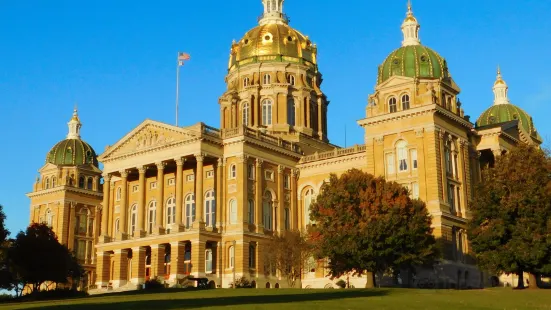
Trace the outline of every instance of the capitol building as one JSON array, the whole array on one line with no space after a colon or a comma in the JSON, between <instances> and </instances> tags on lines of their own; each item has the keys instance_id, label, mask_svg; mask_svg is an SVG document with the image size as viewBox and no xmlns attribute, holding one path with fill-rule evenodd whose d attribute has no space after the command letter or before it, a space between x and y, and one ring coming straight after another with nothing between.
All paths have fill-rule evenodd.
<instances>
[{"instance_id":1,"label":"capitol building","mask_svg":"<svg viewBox=\"0 0 551 310\"><path fill-rule=\"evenodd\" d=\"M543 143L529 115L508 100L508 87L499 70L493 88L495 99L474 123L465 114L458 96L461 90L450 74L451 65L437 52L422 44L419 38L420 24L409 7L401 27L403 38L379 65L375 90L369 97L364 117L356 123L364 129L364 144L343 148L329 142L327 131L328 96L323 92L321 68L317 59L318 47L309 37L290 26L283 9L284 0L262 0L264 10L258 24L231 45L225 91L219 96L220 122L217 128L200 123L187 127L180 127L148 119L117 141L105 141L109 146L100 154L80 136L81 122L76 108L68 124L69 134L47 153L45 162L30 194L30 222L44 222L52 227L61 242L74 252L86 271L85 287L97 291L135 289L150 278L159 277L172 284L185 277L207 278L211 287L228 288L235 278L246 277L260 288L287 287L287 281L266 265L264 244L276 233L292 230L305 230L311 222L308 210L331 173L341 174L354 167L408 187L412 197L424 200L432 217L433 232L443 247L443 258L436 268L417 272L454 287L481 287L484 278L473 260L465 229L470 215L468 206L484 168L493 165L495 158L521 143L537 145ZM312 259L299 283L303 288L334 288L337 279L328 279L325 261ZM365 278L349 277L356 288L365 286Z\"/></svg>"}]
</instances>

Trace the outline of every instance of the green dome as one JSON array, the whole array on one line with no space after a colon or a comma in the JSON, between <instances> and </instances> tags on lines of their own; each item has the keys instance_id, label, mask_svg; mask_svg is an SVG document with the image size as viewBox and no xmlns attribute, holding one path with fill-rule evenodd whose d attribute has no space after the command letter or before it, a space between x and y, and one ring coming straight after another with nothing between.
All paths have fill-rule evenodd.
<instances>
[{"instance_id":1,"label":"green dome","mask_svg":"<svg viewBox=\"0 0 551 310\"><path fill-rule=\"evenodd\" d=\"M498 104L492 106L485 111L481 115L478 119L476 123L477 128L485 126L499 124L504 123L515 120L519 120L519 125L532 137L537 139L541 141L541 138L537 132L532 119L530 115L520 108L512 104Z\"/></svg>"},{"instance_id":2,"label":"green dome","mask_svg":"<svg viewBox=\"0 0 551 310\"><path fill-rule=\"evenodd\" d=\"M391 53L379 67L378 80L377 84L381 84L393 76L402 76L416 78L449 78L449 75L446 60L430 48L420 45L411 45L401 47Z\"/></svg>"},{"instance_id":3,"label":"green dome","mask_svg":"<svg viewBox=\"0 0 551 310\"><path fill-rule=\"evenodd\" d=\"M67 165L74 166L88 164L98 167L97 155L92 147L88 144L80 139L65 139L56 144L47 154L46 162L58 165Z\"/></svg>"}]
</instances>

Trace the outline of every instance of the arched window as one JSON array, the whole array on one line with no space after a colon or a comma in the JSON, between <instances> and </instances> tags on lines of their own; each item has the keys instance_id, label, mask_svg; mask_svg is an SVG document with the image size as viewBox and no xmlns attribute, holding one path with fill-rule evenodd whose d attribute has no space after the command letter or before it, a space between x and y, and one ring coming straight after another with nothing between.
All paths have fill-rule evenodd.
<instances>
[{"instance_id":1,"label":"arched window","mask_svg":"<svg viewBox=\"0 0 551 310\"><path fill-rule=\"evenodd\" d=\"M52 182L51 187L54 188L56 187L56 183L57 183L56 177L52 177L51 182L51 184Z\"/></svg>"},{"instance_id":2,"label":"arched window","mask_svg":"<svg viewBox=\"0 0 551 310\"><path fill-rule=\"evenodd\" d=\"M402 106L402 110L406 110L410 109L410 100L409 95L406 94L402 96L401 101Z\"/></svg>"},{"instance_id":3,"label":"arched window","mask_svg":"<svg viewBox=\"0 0 551 310\"><path fill-rule=\"evenodd\" d=\"M392 113L397 112L397 102L396 98L393 97L389 99L389 112Z\"/></svg>"},{"instance_id":4,"label":"arched window","mask_svg":"<svg viewBox=\"0 0 551 310\"><path fill-rule=\"evenodd\" d=\"M295 80L295 76L291 74L288 74L287 77L287 81L289 84L294 86L296 81Z\"/></svg>"},{"instance_id":5,"label":"arched window","mask_svg":"<svg viewBox=\"0 0 551 310\"><path fill-rule=\"evenodd\" d=\"M82 175L80 178L79 176L79 180L78 187L81 188L85 188L85 179Z\"/></svg>"},{"instance_id":6,"label":"arched window","mask_svg":"<svg viewBox=\"0 0 551 310\"><path fill-rule=\"evenodd\" d=\"M244 103L242 109L242 121L244 126L249 126L249 103Z\"/></svg>"},{"instance_id":7,"label":"arched window","mask_svg":"<svg viewBox=\"0 0 551 310\"><path fill-rule=\"evenodd\" d=\"M236 166L237 165L234 164L230 165L228 173L229 174L229 178L231 179L235 179L236 177Z\"/></svg>"},{"instance_id":8,"label":"arched window","mask_svg":"<svg viewBox=\"0 0 551 310\"><path fill-rule=\"evenodd\" d=\"M47 209L45 215L46 225L50 227L53 227L53 214L51 210L49 209Z\"/></svg>"},{"instance_id":9,"label":"arched window","mask_svg":"<svg viewBox=\"0 0 551 310\"><path fill-rule=\"evenodd\" d=\"M166 224L167 226L171 225L175 223L175 208L176 206L174 197L172 197L168 199L166 205Z\"/></svg>"},{"instance_id":10,"label":"arched window","mask_svg":"<svg viewBox=\"0 0 551 310\"><path fill-rule=\"evenodd\" d=\"M246 76L243 80L243 86L246 87L250 85L250 79L247 77Z\"/></svg>"},{"instance_id":11,"label":"arched window","mask_svg":"<svg viewBox=\"0 0 551 310\"><path fill-rule=\"evenodd\" d=\"M82 208L79 213L77 223L78 221L78 233L81 234L85 234L87 233L88 223L88 216L89 212L87 208Z\"/></svg>"},{"instance_id":12,"label":"arched window","mask_svg":"<svg viewBox=\"0 0 551 310\"><path fill-rule=\"evenodd\" d=\"M92 190L93 188L93 180L91 177L87 179L87 189Z\"/></svg>"},{"instance_id":13,"label":"arched window","mask_svg":"<svg viewBox=\"0 0 551 310\"><path fill-rule=\"evenodd\" d=\"M229 250L229 259L228 264L229 262L229 268L234 268L235 264L235 250L234 246L230 246L228 252Z\"/></svg>"},{"instance_id":14,"label":"arched window","mask_svg":"<svg viewBox=\"0 0 551 310\"><path fill-rule=\"evenodd\" d=\"M210 274L213 272L213 256L212 249L206 249L205 254L205 273Z\"/></svg>"},{"instance_id":15,"label":"arched window","mask_svg":"<svg viewBox=\"0 0 551 310\"><path fill-rule=\"evenodd\" d=\"M237 224L238 220L237 211L237 204L236 200L232 199L229 203L229 216L230 224Z\"/></svg>"},{"instance_id":16,"label":"arched window","mask_svg":"<svg viewBox=\"0 0 551 310\"><path fill-rule=\"evenodd\" d=\"M185 224L187 228L191 227L192 224L195 220L195 204L194 195L190 194L186 196L185 201Z\"/></svg>"},{"instance_id":17,"label":"arched window","mask_svg":"<svg viewBox=\"0 0 551 310\"><path fill-rule=\"evenodd\" d=\"M249 224L255 224L255 209L254 200L250 199L249 201L248 199L248 220Z\"/></svg>"},{"instance_id":18,"label":"arched window","mask_svg":"<svg viewBox=\"0 0 551 310\"><path fill-rule=\"evenodd\" d=\"M310 188L306 190L304 197L304 225L306 226L310 224L310 208L313 201L314 195L314 189Z\"/></svg>"},{"instance_id":19,"label":"arched window","mask_svg":"<svg viewBox=\"0 0 551 310\"><path fill-rule=\"evenodd\" d=\"M205 206L204 211L205 209L205 214L206 226L209 227L213 227L215 226L216 216L216 207L215 194L214 190L211 190L206 193L205 198Z\"/></svg>"},{"instance_id":20,"label":"arched window","mask_svg":"<svg viewBox=\"0 0 551 310\"><path fill-rule=\"evenodd\" d=\"M122 190L121 187L118 187L116 190L116 201L120 201L121 199L122 194Z\"/></svg>"},{"instance_id":21,"label":"arched window","mask_svg":"<svg viewBox=\"0 0 551 310\"><path fill-rule=\"evenodd\" d=\"M256 249L255 245L251 243L249 246L249 268L254 269L256 268Z\"/></svg>"},{"instance_id":22,"label":"arched window","mask_svg":"<svg viewBox=\"0 0 551 310\"><path fill-rule=\"evenodd\" d=\"M120 231L120 220L118 217L115 221L115 234L118 234Z\"/></svg>"},{"instance_id":23,"label":"arched window","mask_svg":"<svg viewBox=\"0 0 551 310\"><path fill-rule=\"evenodd\" d=\"M130 218L129 225L130 223L129 229L129 233L130 235L134 235L137 223L137 205L133 205L130 210Z\"/></svg>"},{"instance_id":24,"label":"arched window","mask_svg":"<svg viewBox=\"0 0 551 310\"><path fill-rule=\"evenodd\" d=\"M49 189L50 187L50 180L49 178L45 178L45 189Z\"/></svg>"},{"instance_id":25,"label":"arched window","mask_svg":"<svg viewBox=\"0 0 551 310\"><path fill-rule=\"evenodd\" d=\"M157 202L154 200L149 203L148 214L148 232L149 234L153 233L153 231L156 221L156 214Z\"/></svg>"},{"instance_id":26,"label":"arched window","mask_svg":"<svg viewBox=\"0 0 551 310\"><path fill-rule=\"evenodd\" d=\"M267 191L264 197L263 208L263 217L264 227L268 230L272 230L273 219L272 218L273 199L272 194L268 191Z\"/></svg>"},{"instance_id":27,"label":"arched window","mask_svg":"<svg viewBox=\"0 0 551 310\"><path fill-rule=\"evenodd\" d=\"M403 172L408 170L408 157L407 142L403 140L402 140L396 143L396 151L398 162L398 170L399 172Z\"/></svg>"},{"instance_id":28,"label":"arched window","mask_svg":"<svg viewBox=\"0 0 551 310\"><path fill-rule=\"evenodd\" d=\"M272 125L272 100L270 99L264 99L262 102L262 121L263 125L269 126Z\"/></svg>"},{"instance_id":29,"label":"arched window","mask_svg":"<svg viewBox=\"0 0 551 310\"><path fill-rule=\"evenodd\" d=\"M293 98L289 98L288 101L287 109L288 124L291 126L295 126L296 120L296 115L295 102Z\"/></svg>"},{"instance_id":30,"label":"arched window","mask_svg":"<svg viewBox=\"0 0 551 310\"><path fill-rule=\"evenodd\" d=\"M271 84L271 75L269 74L265 74L263 77L263 84L266 85Z\"/></svg>"}]
</instances>

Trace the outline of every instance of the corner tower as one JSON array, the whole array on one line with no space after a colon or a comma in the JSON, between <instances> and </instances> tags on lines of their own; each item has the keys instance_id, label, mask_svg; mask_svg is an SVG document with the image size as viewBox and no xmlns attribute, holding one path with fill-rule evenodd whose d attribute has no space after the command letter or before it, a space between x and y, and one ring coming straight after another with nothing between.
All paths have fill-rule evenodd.
<instances>
[{"instance_id":1,"label":"corner tower","mask_svg":"<svg viewBox=\"0 0 551 310\"><path fill-rule=\"evenodd\" d=\"M322 76L318 70L316 45L306 36L289 26L289 19L283 12L283 0L262 0L264 9L258 20L259 25L246 33L240 41L232 43L228 71L226 78L227 90L220 98L220 129L230 129L243 126L263 130L267 133L279 136L284 139L297 142L305 138L327 142L327 120L326 116L328 103L327 99L321 90Z\"/></svg>"}]
</instances>

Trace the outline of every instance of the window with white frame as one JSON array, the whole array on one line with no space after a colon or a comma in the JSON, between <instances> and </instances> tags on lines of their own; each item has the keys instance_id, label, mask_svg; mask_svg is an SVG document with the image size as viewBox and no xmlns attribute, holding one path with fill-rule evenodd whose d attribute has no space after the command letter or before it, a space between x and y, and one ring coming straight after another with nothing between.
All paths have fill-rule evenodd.
<instances>
[{"instance_id":1,"label":"window with white frame","mask_svg":"<svg viewBox=\"0 0 551 310\"><path fill-rule=\"evenodd\" d=\"M120 220L118 217L115 221L115 225L114 229L116 234L120 233Z\"/></svg>"},{"instance_id":2,"label":"window with white frame","mask_svg":"<svg viewBox=\"0 0 551 310\"><path fill-rule=\"evenodd\" d=\"M411 164L412 170L417 170L418 166L417 150L416 149L412 149L410 150L411 158Z\"/></svg>"},{"instance_id":3,"label":"window with white frame","mask_svg":"<svg viewBox=\"0 0 551 310\"><path fill-rule=\"evenodd\" d=\"M232 199L229 203L229 216L230 224L237 224L238 220L237 207L237 201L234 199Z\"/></svg>"},{"instance_id":4,"label":"window with white frame","mask_svg":"<svg viewBox=\"0 0 551 310\"><path fill-rule=\"evenodd\" d=\"M168 186L175 186L175 178L171 178L169 179L168 180Z\"/></svg>"},{"instance_id":5,"label":"window with white frame","mask_svg":"<svg viewBox=\"0 0 551 310\"><path fill-rule=\"evenodd\" d=\"M264 198L263 207L263 216L264 228L268 230L272 230L273 220L273 214L272 216L273 208L273 199L272 195L269 191L265 194Z\"/></svg>"},{"instance_id":6,"label":"window with white frame","mask_svg":"<svg viewBox=\"0 0 551 310\"><path fill-rule=\"evenodd\" d=\"M310 189L307 189L304 195L304 226L306 226L310 224L310 208L313 201L314 195L314 191L312 188L308 188Z\"/></svg>"},{"instance_id":7,"label":"window with white frame","mask_svg":"<svg viewBox=\"0 0 551 310\"><path fill-rule=\"evenodd\" d=\"M295 84L295 76L291 74L288 74L287 77L287 81L290 85L294 86Z\"/></svg>"},{"instance_id":8,"label":"window with white frame","mask_svg":"<svg viewBox=\"0 0 551 310\"><path fill-rule=\"evenodd\" d=\"M193 182L195 178L194 179L194 174L188 174L186 177L186 182Z\"/></svg>"},{"instance_id":9,"label":"window with white frame","mask_svg":"<svg viewBox=\"0 0 551 310\"><path fill-rule=\"evenodd\" d=\"M388 102L389 107L389 111L390 113L394 113L397 112L397 102L396 98L392 97L391 97Z\"/></svg>"},{"instance_id":10,"label":"window with white frame","mask_svg":"<svg viewBox=\"0 0 551 310\"><path fill-rule=\"evenodd\" d=\"M262 124L266 126L268 126L272 125L272 112L273 104L271 99L264 99L261 104L262 108Z\"/></svg>"},{"instance_id":11,"label":"window with white frame","mask_svg":"<svg viewBox=\"0 0 551 310\"><path fill-rule=\"evenodd\" d=\"M121 199L122 194L122 190L121 187L118 187L116 190L116 201L120 201Z\"/></svg>"},{"instance_id":12,"label":"window with white frame","mask_svg":"<svg viewBox=\"0 0 551 310\"><path fill-rule=\"evenodd\" d=\"M174 197L170 197L167 201L166 206L166 222L167 226L171 225L175 223L175 208L176 206L175 199Z\"/></svg>"},{"instance_id":13,"label":"window with white frame","mask_svg":"<svg viewBox=\"0 0 551 310\"><path fill-rule=\"evenodd\" d=\"M208 170L206 173L206 177L207 179L211 179L214 178L214 170Z\"/></svg>"},{"instance_id":14,"label":"window with white frame","mask_svg":"<svg viewBox=\"0 0 551 310\"><path fill-rule=\"evenodd\" d=\"M154 200L149 203L148 214L148 232L149 234L153 233L153 230L156 223L156 214L157 202Z\"/></svg>"},{"instance_id":15,"label":"window with white frame","mask_svg":"<svg viewBox=\"0 0 551 310\"><path fill-rule=\"evenodd\" d=\"M386 160L387 174L394 174L395 172L395 157L394 153L390 153L386 154Z\"/></svg>"},{"instance_id":16,"label":"window with white frame","mask_svg":"<svg viewBox=\"0 0 551 310\"><path fill-rule=\"evenodd\" d=\"M254 180L255 178L255 168L254 164L248 164L247 175L248 173L248 179L250 180Z\"/></svg>"},{"instance_id":17,"label":"window with white frame","mask_svg":"<svg viewBox=\"0 0 551 310\"><path fill-rule=\"evenodd\" d=\"M187 228L191 227L193 223L195 220L195 203L194 194L188 194L185 199L185 224Z\"/></svg>"},{"instance_id":18,"label":"window with white frame","mask_svg":"<svg viewBox=\"0 0 551 310\"><path fill-rule=\"evenodd\" d=\"M271 84L271 75L269 74L264 74L263 79L263 84L266 85Z\"/></svg>"},{"instance_id":19,"label":"window with white frame","mask_svg":"<svg viewBox=\"0 0 551 310\"><path fill-rule=\"evenodd\" d=\"M46 224L48 227L52 227L53 225L53 212L49 209L47 209L45 214Z\"/></svg>"},{"instance_id":20,"label":"window with white frame","mask_svg":"<svg viewBox=\"0 0 551 310\"><path fill-rule=\"evenodd\" d=\"M410 109L410 99L409 95L405 94L401 97L401 100L402 110L406 110Z\"/></svg>"},{"instance_id":21,"label":"window with white frame","mask_svg":"<svg viewBox=\"0 0 551 310\"><path fill-rule=\"evenodd\" d=\"M234 246L230 246L228 252L229 250L229 262L228 260L229 266L227 267L231 268L234 268L235 264L235 250Z\"/></svg>"},{"instance_id":22,"label":"window with white frame","mask_svg":"<svg viewBox=\"0 0 551 310\"><path fill-rule=\"evenodd\" d=\"M151 182L150 185L150 189L152 190L157 188L157 182Z\"/></svg>"},{"instance_id":23,"label":"window with white frame","mask_svg":"<svg viewBox=\"0 0 551 310\"><path fill-rule=\"evenodd\" d=\"M52 177L51 182L51 187L54 188L56 187L56 177Z\"/></svg>"},{"instance_id":24,"label":"window with white frame","mask_svg":"<svg viewBox=\"0 0 551 310\"><path fill-rule=\"evenodd\" d=\"M254 200L250 199L248 201L248 223L251 224L255 224L255 209Z\"/></svg>"},{"instance_id":25,"label":"window with white frame","mask_svg":"<svg viewBox=\"0 0 551 310\"><path fill-rule=\"evenodd\" d=\"M206 193L205 198L205 203L204 201L205 206L204 211L205 209L205 216L206 226L209 227L214 227L215 225L216 213L216 208L215 191L211 190Z\"/></svg>"},{"instance_id":26,"label":"window with white frame","mask_svg":"<svg viewBox=\"0 0 551 310\"><path fill-rule=\"evenodd\" d=\"M454 212L456 211L455 198L455 186L450 184L448 187L448 199L450 206L451 211Z\"/></svg>"},{"instance_id":27,"label":"window with white frame","mask_svg":"<svg viewBox=\"0 0 551 310\"><path fill-rule=\"evenodd\" d=\"M50 180L47 176L45 179L45 189L49 189L50 187Z\"/></svg>"},{"instance_id":28,"label":"window with white frame","mask_svg":"<svg viewBox=\"0 0 551 310\"><path fill-rule=\"evenodd\" d=\"M419 197L419 183L415 182L413 183L412 184L412 198L414 199L418 199Z\"/></svg>"},{"instance_id":29,"label":"window with white frame","mask_svg":"<svg viewBox=\"0 0 551 310\"><path fill-rule=\"evenodd\" d=\"M235 179L237 175L237 168L235 164L231 164L229 167L228 175L229 179Z\"/></svg>"},{"instance_id":30,"label":"window with white frame","mask_svg":"<svg viewBox=\"0 0 551 310\"><path fill-rule=\"evenodd\" d=\"M250 79L247 77L246 76L243 80L243 86L246 87L250 85Z\"/></svg>"},{"instance_id":31,"label":"window with white frame","mask_svg":"<svg viewBox=\"0 0 551 310\"><path fill-rule=\"evenodd\" d=\"M403 140L400 141L396 143L396 150L398 162L398 171L400 172L404 172L408 170L408 157L407 142Z\"/></svg>"},{"instance_id":32,"label":"window with white frame","mask_svg":"<svg viewBox=\"0 0 551 310\"><path fill-rule=\"evenodd\" d=\"M130 209L130 214L129 229L129 233L130 235L134 235L135 229L136 231L137 219L137 215L138 209L136 204L134 204Z\"/></svg>"},{"instance_id":33,"label":"window with white frame","mask_svg":"<svg viewBox=\"0 0 551 310\"><path fill-rule=\"evenodd\" d=\"M205 273L210 274L213 272L213 254L212 249L206 249L205 254Z\"/></svg>"},{"instance_id":34,"label":"window with white frame","mask_svg":"<svg viewBox=\"0 0 551 310\"><path fill-rule=\"evenodd\" d=\"M446 139L444 145L444 155L445 159L446 171L447 173L451 174L453 169L452 167L452 163L451 152L452 152L451 147L451 141Z\"/></svg>"},{"instance_id":35,"label":"window with white frame","mask_svg":"<svg viewBox=\"0 0 551 310\"><path fill-rule=\"evenodd\" d=\"M242 111L242 122L244 126L249 126L249 112L250 108L249 107L249 102L248 104L247 102L243 104Z\"/></svg>"}]
</instances>

